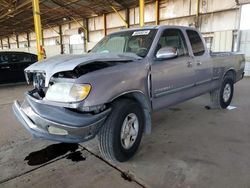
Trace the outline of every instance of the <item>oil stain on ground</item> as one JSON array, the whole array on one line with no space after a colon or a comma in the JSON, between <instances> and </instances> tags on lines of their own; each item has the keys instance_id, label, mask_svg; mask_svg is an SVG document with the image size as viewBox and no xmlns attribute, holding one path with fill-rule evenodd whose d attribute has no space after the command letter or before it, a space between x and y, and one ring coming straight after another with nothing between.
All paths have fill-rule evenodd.
<instances>
[{"instance_id":1,"label":"oil stain on ground","mask_svg":"<svg viewBox=\"0 0 250 188\"><path fill-rule=\"evenodd\" d=\"M82 156L81 152L76 150L80 147L79 146L78 144L60 143L58 144L54 144L50 145L45 148L38 151L33 152L28 155L24 160L26 161L27 160L28 165L32 166L41 165L46 163L50 161L59 157L66 155L66 158L75 162L81 161L87 159L83 156ZM69 152L70 152L67 156L66 154Z\"/></svg>"},{"instance_id":2,"label":"oil stain on ground","mask_svg":"<svg viewBox=\"0 0 250 188\"><path fill-rule=\"evenodd\" d=\"M86 160L86 157L82 155L83 154L79 151L75 151L77 152L70 153L66 158L67 159L69 159L73 161L73 162L77 162L81 161Z\"/></svg>"}]
</instances>

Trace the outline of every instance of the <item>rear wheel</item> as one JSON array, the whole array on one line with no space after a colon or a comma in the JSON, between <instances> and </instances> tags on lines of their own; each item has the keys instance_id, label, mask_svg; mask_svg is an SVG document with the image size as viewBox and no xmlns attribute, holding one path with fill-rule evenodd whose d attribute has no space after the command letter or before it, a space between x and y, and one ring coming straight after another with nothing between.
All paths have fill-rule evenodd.
<instances>
[{"instance_id":1,"label":"rear wheel","mask_svg":"<svg viewBox=\"0 0 250 188\"><path fill-rule=\"evenodd\" d=\"M234 83L232 78L226 75L222 83L221 88L217 89L218 90L213 91L210 93L211 97L211 100L213 107L217 108L221 108L223 109L227 108L230 104L232 100L234 89Z\"/></svg>"},{"instance_id":2,"label":"rear wheel","mask_svg":"<svg viewBox=\"0 0 250 188\"><path fill-rule=\"evenodd\" d=\"M126 161L134 155L138 148L142 137L143 128L144 124L143 111L139 104L132 100L126 99L122 99L113 103L111 108L112 108L111 114L110 114L105 123L101 129L98 135L99 139L99 148L101 153L106 159L123 162Z\"/></svg>"}]
</instances>

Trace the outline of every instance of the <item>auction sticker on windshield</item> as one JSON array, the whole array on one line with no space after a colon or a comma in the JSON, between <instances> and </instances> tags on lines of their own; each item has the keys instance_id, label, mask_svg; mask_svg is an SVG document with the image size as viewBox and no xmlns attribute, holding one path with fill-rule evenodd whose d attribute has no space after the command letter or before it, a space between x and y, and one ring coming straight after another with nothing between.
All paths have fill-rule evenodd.
<instances>
[{"instance_id":1,"label":"auction sticker on windshield","mask_svg":"<svg viewBox=\"0 0 250 188\"><path fill-rule=\"evenodd\" d=\"M143 30L141 31L136 31L131 35L134 36L147 35L150 33L150 30Z\"/></svg>"}]
</instances>

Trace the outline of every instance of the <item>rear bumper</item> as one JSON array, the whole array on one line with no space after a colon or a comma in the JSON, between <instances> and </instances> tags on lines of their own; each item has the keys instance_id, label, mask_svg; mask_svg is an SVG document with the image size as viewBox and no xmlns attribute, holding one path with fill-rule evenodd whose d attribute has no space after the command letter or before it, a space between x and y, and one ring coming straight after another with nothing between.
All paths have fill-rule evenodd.
<instances>
[{"instance_id":1,"label":"rear bumper","mask_svg":"<svg viewBox=\"0 0 250 188\"><path fill-rule=\"evenodd\" d=\"M60 107L56 107L37 103L28 97L27 96L23 103L20 105L18 101L14 101L13 108L14 113L20 123L36 138L56 141L61 142L74 143L78 143L86 141L94 138L103 124L111 109L107 109L107 110L95 115L89 114L83 114L76 112L71 111L67 109Z\"/></svg>"}]
</instances>

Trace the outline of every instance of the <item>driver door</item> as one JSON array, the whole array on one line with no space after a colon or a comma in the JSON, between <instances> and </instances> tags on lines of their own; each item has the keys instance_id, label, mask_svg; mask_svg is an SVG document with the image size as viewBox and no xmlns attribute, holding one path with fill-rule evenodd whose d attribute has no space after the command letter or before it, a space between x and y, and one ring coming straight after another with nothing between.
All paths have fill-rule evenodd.
<instances>
[{"instance_id":1,"label":"driver door","mask_svg":"<svg viewBox=\"0 0 250 188\"><path fill-rule=\"evenodd\" d=\"M159 109L170 105L175 104L193 96L193 92L192 90L195 84L195 72L192 63L192 59L189 55L188 50L183 32L178 29L166 29L162 33L157 46L155 54L157 53L160 48L166 47L175 48L177 51L177 57L169 59L159 59L155 58L151 67L152 94L153 108L155 109Z\"/></svg>"}]
</instances>

